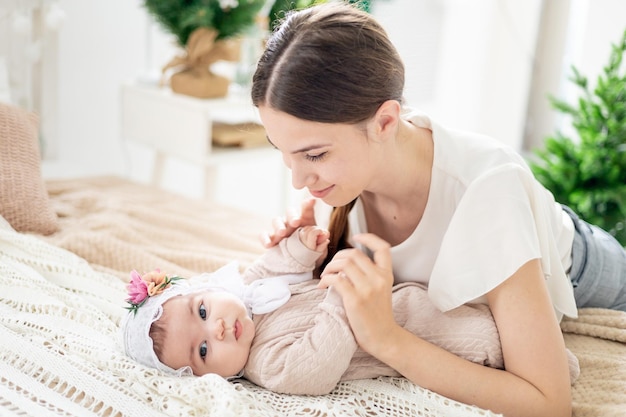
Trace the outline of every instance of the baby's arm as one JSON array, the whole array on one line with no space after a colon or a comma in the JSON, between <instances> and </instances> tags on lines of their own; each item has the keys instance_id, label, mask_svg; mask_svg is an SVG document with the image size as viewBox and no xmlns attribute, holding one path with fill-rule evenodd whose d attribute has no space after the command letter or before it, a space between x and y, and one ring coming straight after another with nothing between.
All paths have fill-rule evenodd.
<instances>
[{"instance_id":1,"label":"baby's arm","mask_svg":"<svg viewBox=\"0 0 626 417\"><path fill-rule=\"evenodd\" d=\"M339 298L336 294L328 293L325 300L318 304L317 300L322 290L314 290L293 296L290 302L276 311L265 316L258 323L258 332L252 347L244 372L245 377L256 384L272 391L280 393L308 395L321 395L329 393L334 389L349 366L357 347Z\"/></svg>"},{"instance_id":2,"label":"baby's arm","mask_svg":"<svg viewBox=\"0 0 626 417\"><path fill-rule=\"evenodd\" d=\"M262 278L280 275L309 272L315 268L315 262L321 257L325 255L329 241L327 231L316 226L306 226L299 229L287 238L280 241L279 245L273 247L255 261L243 274L246 283Z\"/></svg>"}]
</instances>

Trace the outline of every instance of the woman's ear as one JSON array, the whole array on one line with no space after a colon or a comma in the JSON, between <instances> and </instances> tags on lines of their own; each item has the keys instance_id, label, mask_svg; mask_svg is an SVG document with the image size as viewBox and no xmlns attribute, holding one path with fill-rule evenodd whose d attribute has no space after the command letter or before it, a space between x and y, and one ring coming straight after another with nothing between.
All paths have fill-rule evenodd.
<instances>
[{"instance_id":1,"label":"woman's ear","mask_svg":"<svg viewBox=\"0 0 626 417\"><path fill-rule=\"evenodd\" d=\"M388 100L381 104L372 119L371 129L372 129L371 133L373 138L377 138L379 140L385 140L395 136L399 122L401 110L401 106L399 102L395 100Z\"/></svg>"}]
</instances>

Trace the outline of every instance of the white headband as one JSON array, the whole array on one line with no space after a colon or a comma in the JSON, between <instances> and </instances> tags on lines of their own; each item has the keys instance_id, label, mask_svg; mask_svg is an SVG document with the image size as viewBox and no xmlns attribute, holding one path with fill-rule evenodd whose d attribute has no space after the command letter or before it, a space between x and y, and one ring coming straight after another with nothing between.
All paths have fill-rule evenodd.
<instances>
[{"instance_id":1,"label":"white headband","mask_svg":"<svg viewBox=\"0 0 626 417\"><path fill-rule=\"evenodd\" d=\"M194 375L189 365L178 369L174 369L162 363L155 354L152 340L149 335L151 325L160 318L163 312L163 304L171 298L196 292L205 291L224 291L234 294L242 300L248 311L248 315L257 314L265 314L275 310L287 302L291 295L289 285L306 281L312 278L311 272L258 279L248 285L244 284L237 262L232 262L212 273L204 273L186 280L181 279L175 282L160 294L150 297L134 311L130 311L124 318L121 325L122 340L126 354L133 359L146 366L154 368L174 376L181 376Z\"/></svg>"}]
</instances>

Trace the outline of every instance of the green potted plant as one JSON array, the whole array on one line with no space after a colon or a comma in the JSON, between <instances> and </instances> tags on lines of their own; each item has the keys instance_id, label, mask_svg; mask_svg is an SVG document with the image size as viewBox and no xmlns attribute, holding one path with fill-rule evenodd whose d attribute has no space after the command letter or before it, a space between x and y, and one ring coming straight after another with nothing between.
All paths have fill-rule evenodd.
<instances>
[{"instance_id":1,"label":"green potted plant","mask_svg":"<svg viewBox=\"0 0 626 417\"><path fill-rule=\"evenodd\" d=\"M169 79L170 86L174 92L202 98L224 97L227 93L230 82L228 78L213 73L210 68L213 63L220 60L237 61L239 57L239 45L236 38L256 23L256 18L267 0L144 0L144 5L147 10L164 29L174 35L179 45L185 49L184 55L176 57L163 67L164 74L171 70L175 71Z\"/></svg>"},{"instance_id":2,"label":"green potted plant","mask_svg":"<svg viewBox=\"0 0 626 417\"><path fill-rule=\"evenodd\" d=\"M216 40L226 39L238 36L249 27L254 24L257 16L261 9L265 4L267 0L248 0L244 1L230 0L144 0L144 5L147 10L164 29L173 34L181 47L185 47L192 32L199 28L205 28L214 29L217 33Z\"/></svg>"},{"instance_id":3,"label":"green potted plant","mask_svg":"<svg viewBox=\"0 0 626 417\"><path fill-rule=\"evenodd\" d=\"M570 80L582 91L576 106L550 96L552 107L569 116L577 137L572 139L559 131L545 140L544 148L534 151L535 158L530 161L530 166L538 180L554 194L556 200L571 207L581 218L610 232L622 245L626 246L626 66L623 58L626 47L626 30L620 42L613 45L609 61L597 79L596 86L592 90L587 79L573 66Z\"/></svg>"}]
</instances>

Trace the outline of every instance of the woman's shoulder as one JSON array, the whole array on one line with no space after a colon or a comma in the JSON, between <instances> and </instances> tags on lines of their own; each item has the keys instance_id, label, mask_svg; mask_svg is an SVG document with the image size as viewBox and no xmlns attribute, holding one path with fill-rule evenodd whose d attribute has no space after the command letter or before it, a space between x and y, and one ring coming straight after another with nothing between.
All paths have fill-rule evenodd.
<instances>
[{"instance_id":1,"label":"woman's shoulder","mask_svg":"<svg viewBox=\"0 0 626 417\"><path fill-rule=\"evenodd\" d=\"M463 182L469 182L490 170L506 164L517 164L527 170L527 165L521 155L511 147L502 141L484 134L457 129L440 124L425 114L418 111L410 111L404 116L414 124L432 130L434 153L433 168L443 172Z\"/></svg>"}]
</instances>

